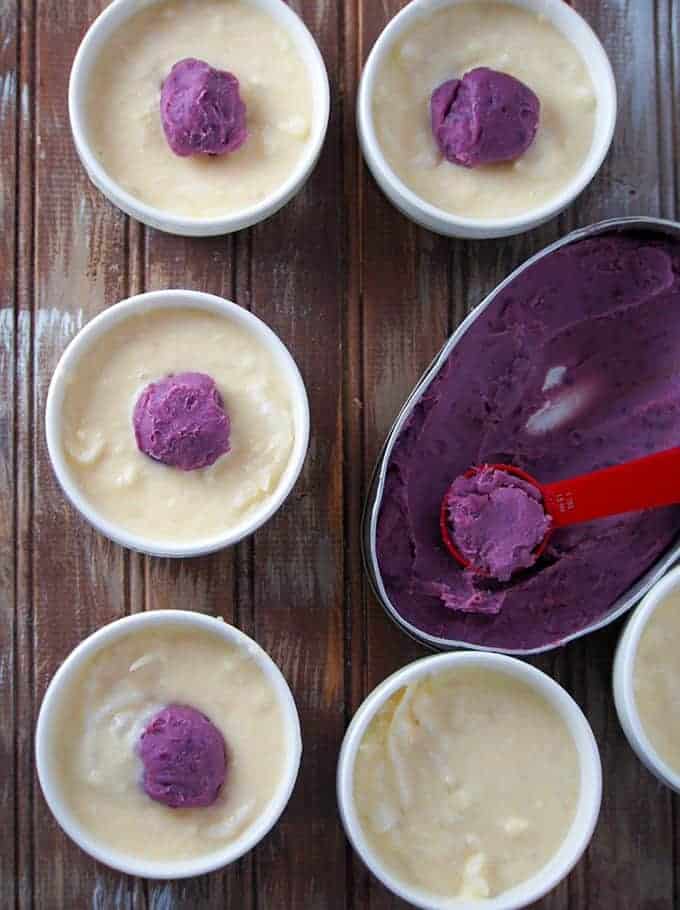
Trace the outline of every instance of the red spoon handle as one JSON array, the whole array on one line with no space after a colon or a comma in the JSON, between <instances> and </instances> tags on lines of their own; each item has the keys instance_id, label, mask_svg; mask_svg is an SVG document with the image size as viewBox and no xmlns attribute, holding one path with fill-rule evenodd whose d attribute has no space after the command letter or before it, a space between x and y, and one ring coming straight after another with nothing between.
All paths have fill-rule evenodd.
<instances>
[{"instance_id":1,"label":"red spoon handle","mask_svg":"<svg viewBox=\"0 0 680 910\"><path fill-rule=\"evenodd\" d=\"M562 527L614 515L668 505L680 502L680 446L623 464L555 483L541 486L546 511L551 515L555 527Z\"/></svg>"}]
</instances>

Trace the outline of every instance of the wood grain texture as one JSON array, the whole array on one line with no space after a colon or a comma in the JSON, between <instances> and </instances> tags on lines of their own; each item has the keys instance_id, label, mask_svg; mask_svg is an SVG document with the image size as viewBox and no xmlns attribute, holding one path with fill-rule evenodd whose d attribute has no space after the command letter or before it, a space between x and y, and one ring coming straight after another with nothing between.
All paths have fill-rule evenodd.
<instances>
[{"instance_id":1,"label":"wood grain texture","mask_svg":"<svg viewBox=\"0 0 680 910\"><path fill-rule=\"evenodd\" d=\"M32 319L31 382L32 410L25 428L32 495L25 549L31 560L30 614L33 649L33 716L21 718L30 731L47 682L69 651L87 634L125 613L125 553L89 528L65 502L53 476L47 456L43 427L44 407L49 378L65 346L85 321L126 294L125 223L123 215L103 203L74 157L65 104L70 63L89 20L98 12L99 3L62 4L57 10L48 0L35 0L33 27L35 58L32 129L26 132L34 142L33 170L34 204L32 223L34 244L31 314ZM115 891L122 906L131 906L141 885L83 861L79 849L63 837L33 782L33 899L36 906L83 906L103 891Z\"/></svg>"},{"instance_id":2,"label":"wood grain texture","mask_svg":"<svg viewBox=\"0 0 680 910\"><path fill-rule=\"evenodd\" d=\"M15 672L17 569L15 560L16 520L15 497L15 395L18 331L15 304L17 290L15 264L18 225L15 201L17 173L19 22L15 9L0 5L0 133L0 159L2 163L2 179L0 183L0 263L4 264L5 281L0 295L0 593L0 716L3 720L0 730L0 767L4 768L0 782L0 804L3 808L0 820L0 843L5 846L0 852L0 905L9 906L14 902L18 827L16 791L16 757L15 742L17 695Z\"/></svg>"},{"instance_id":3,"label":"wood grain texture","mask_svg":"<svg viewBox=\"0 0 680 910\"><path fill-rule=\"evenodd\" d=\"M18 908L29 908L33 893L33 822L32 813L34 790L31 746L34 712L33 673L31 524L32 500L31 466L33 450L29 428L33 412L32 383L32 301L34 278L33 216L35 197L33 178L35 157L33 140L35 63L34 34L34 10L31 3L20 6L17 11L16 116L18 131L16 149L15 215L16 221L15 251L14 360L15 379L14 422L14 509L15 557L14 632L15 642L13 676L15 691L14 733L15 755L14 777L15 831L15 901Z\"/></svg>"},{"instance_id":4,"label":"wood grain texture","mask_svg":"<svg viewBox=\"0 0 680 910\"><path fill-rule=\"evenodd\" d=\"M574 227L624 213L678 216L680 181L676 152L680 138L680 0L572 0L604 40L613 62L620 92L620 116L613 150L593 184L562 217L520 238L493 242L450 241L416 228L391 207L364 168L355 135L355 97L361 65L380 31L405 0L292 0L321 45L331 78L333 105L329 136L318 167L302 194L269 222L229 238L186 240L147 230L116 211L89 183L73 152L66 111L66 80L77 43L106 0L0 0L0 264L4 278L0 303L0 734L0 907L155 910L395 908L405 906L376 884L350 850L341 832L335 805L335 761L345 725L367 692L391 671L425 653L391 625L368 590L361 565L359 528L364 496L379 448L403 400L449 333L501 278L528 256ZM251 855L227 870L187 882L144 882L116 874L91 861L62 835L44 804L33 770L33 728L45 685L68 651L89 632L124 613L168 607L196 609L231 620L257 639L277 661L294 689L301 715L305 751L298 787L280 825ZM314 432L302 479L285 508L251 540L230 551L191 561L152 560L122 551L90 530L64 501L49 468L42 427L47 386L57 358L81 324L123 296L165 286L195 288L230 297L268 321L292 350L309 388ZM680 902L678 802L639 765L619 730L610 694L611 664L618 626L534 661L572 691L592 722L604 759L605 795L601 820L588 855L562 886L536 906L542 910L668 910Z\"/></svg>"}]
</instances>

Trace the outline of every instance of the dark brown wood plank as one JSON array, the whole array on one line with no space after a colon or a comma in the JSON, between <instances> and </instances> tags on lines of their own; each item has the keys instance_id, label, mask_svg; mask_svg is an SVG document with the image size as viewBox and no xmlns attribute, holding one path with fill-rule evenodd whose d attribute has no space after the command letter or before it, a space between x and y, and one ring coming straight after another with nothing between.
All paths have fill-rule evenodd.
<instances>
[{"instance_id":1,"label":"dark brown wood plank","mask_svg":"<svg viewBox=\"0 0 680 910\"><path fill-rule=\"evenodd\" d=\"M3 719L0 735L0 764L4 770L0 782L0 804L4 807L0 824L0 842L5 848L0 851L0 906L14 905L17 885L16 848L18 830L17 817L15 746L16 720L15 704L16 584L15 549L16 532L14 492L15 488L15 375L17 360L16 261L17 217L17 154L19 83L18 15L16 9L6 3L0 6L0 121L0 159L3 163L0 190L0 270L5 279L0 294L0 581L2 620L0 627L0 715Z\"/></svg>"},{"instance_id":2,"label":"dark brown wood plank","mask_svg":"<svg viewBox=\"0 0 680 910\"><path fill-rule=\"evenodd\" d=\"M361 0L346 4L343 38L342 123L342 151L347 245L345 267L345 317L343 347L344 390L343 403L344 474L343 478L345 554L346 721L350 718L365 695L365 627L367 586L361 555L361 519L364 506L367 482L363 453L365 445L364 422L365 393L363 353L363 235L361 227L364 165L356 137L356 92L362 64L359 36L361 27Z\"/></svg>"},{"instance_id":3,"label":"dark brown wood plank","mask_svg":"<svg viewBox=\"0 0 680 910\"><path fill-rule=\"evenodd\" d=\"M658 123L659 212L663 217L674 218L678 212L678 193L680 186L680 171L677 159L678 121L677 110L680 74L677 69L678 57L678 24L679 9L675 0L658 0L655 11L654 26L655 33L652 56L655 67L655 81Z\"/></svg>"},{"instance_id":4,"label":"dark brown wood plank","mask_svg":"<svg viewBox=\"0 0 680 910\"><path fill-rule=\"evenodd\" d=\"M32 360L27 366L32 404L22 439L31 496L22 511L27 527L26 549L30 559L26 611L33 644L34 711L22 714L21 721L31 731L42 694L52 674L70 650L88 634L126 611L125 558L122 551L91 530L64 501L51 472L44 440L43 419L48 380L64 347L82 324L106 306L125 296L127 282L124 217L100 197L76 160L71 141L66 106L67 81L73 55L87 25L103 6L100 1L55 6L45 0L36 0L35 120L26 124L27 137L35 144L34 170L35 204L33 224L36 268L27 311L32 319ZM140 887L132 880L107 870L86 857L60 831L46 807L34 780L32 792L24 779L21 793L33 797L34 901L40 907L106 906L108 895L114 895L119 907L132 907Z\"/></svg>"},{"instance_id":5,"label":"dark brown wood plank","mask_svg":"<svg viewBox=\"0 0 680 910\"><path fill-rule=\"evenodd\" d=\"M16 878L16 906L21 910L33 905L33 876L32 810L34 797L32 755L33 677L33 653L31 628L32 596L31 514L32 494L31 471L32 452L30 426L32 410L31 315L33 284L33 179L34 148L32 137L35 58L33 44L35 21L33 4L24 0L18 5L17 116L17 156L16 239L15 362L14 442L15 446L14 496L15 544L15 649L14 676L15 698L15 771L16 827L15 856Z\"/></svg>"},{"instance_id":6,"label":"dark brown wood plank","mask_svg":"<svg viewBox=\"0 0 680 910\"><path fill-rule=\"evenodd\" d=\"M362 65L362 25L363 3L359 0L346 4L343 36L342 125L342 149L347 241L345 271L344 373L343 417L344 459L343 488L345 552L345 718L346 725L367 693L367 609L368 589L361 553L361 523L368 482L364 453L366 444L364 412L365 398L363 313L364 309L363 278L364 244L362 226L364 185L363 180L364 166L356 135L356 96ZM369 876L350 845L346 841L346 873L347 907L359 908L368 906L370 890Z\"/></svg>"},{"instance_id":7,"label":"dark brown wood plank","mask_svg":"<svg viewBox=\"0 0 680 910\"><path fill-rule=\"evenodd\" d=\"M334 796L334 767L343 730L344 711L342 429L340 408L342 389L343 270L345 243L340 147L341 120L337 104L333 108L328 140L316 170L303 192L280 214L252 231L251 309L274 329L294 353L309 391L313 432L309 455L296 491L281 512L254 537L254 636L272 654L293 687L303 727L304 749L299 783L282 821L257 851L257 904L263 908L339 908L345 906L345 856ZM290 4L300 13L321 46L336 97L339 75L343 4L303 0Z\"/></svg>"}]
</instances>

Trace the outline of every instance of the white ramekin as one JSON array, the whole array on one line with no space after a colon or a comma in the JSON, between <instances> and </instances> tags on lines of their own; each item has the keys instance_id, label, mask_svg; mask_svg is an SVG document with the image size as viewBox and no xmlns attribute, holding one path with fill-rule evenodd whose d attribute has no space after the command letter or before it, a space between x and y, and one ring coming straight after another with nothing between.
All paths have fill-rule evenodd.
<instances>
[{"instance_id":1,"label":"white ramekin","mask_svg":"<svg viewBox=\"0 0 680 910\"><path fill-rule=\"evenodd\" d=\"M366 865L381 883L396 895L422 910L467 910L479 904L468 899L445 898L405 885L387 868L372 850L363 834L353 796L354 765L359 746L368 727L375 714L395 692L419 679L454 668L473 667L507 675L527 684L546 699L564 721L576 746L580 768L580 793L574 820L564 842L548 864L529 880L499 895L481 902L485 910L517 910L528 906L552 890L573 868L589 844L598 819L602 789L601 765L598 748L589 724L578 706L563 688L545 674L532 666L514 658L494 653L472 652L457 652L437 655L418 660L393 674L375 689L362 704L350 724L343 742L338 766L337 789L341 818L348 837Z\"/></svg>"},{"instance_id":2,"label":"white ramekin","mask_svg":"<svg viewBox=\"0 0 680 910\"><path fill-rule=\"evenodd\" d=\"M429 16L442 8L471 2L469 0L412 0L390 22L382 32L369 54L360 83L357 114L359 137L365 160L376 181L393 204L407 217L430 230L443 235L476 239L487 239L514 235L529 230L554 217L571 203L591 181L600 167L611 145L616 121L617 103L616 87L611 65L602 44L585 20L563 0L502 0L550 19L560 33L572 43L586 64L597 98L597 113L592 147L579 172L560 193L542 205L521 214L503 218L473 218L452 214L427 202L406 186L391 168L384 156L376 135L373 118L372 105L376 77L385 59L398 39L418 20Z\"/></svg>"},{"instance_id":3,"label":"white ramekin","mask_svg":"<svg viewBox=\"0 0 680 910\"><path fill-rule=\"evenodd\" d=\"M173 214L146 204L129 193L107 174L94 153L89 142L86 112L86 96L90 73L101 49L126 20L144 8L160 0L114 0L91 25L78 50L71 70L68 99L70 122L77 153L92 182L115 205L127 214L152 227L170 233L186 236L215 236L234 232L258 223L276 213L302 188L315 166L324 143L329 119L330 95L327 71L321 54L313 37L303 22L283 0L243 0L267 13L289 34L308 69L313 91L313 125L311 134L302 158L287 180L274 192L257 204L222 217L208 218L194 218Z\"/></svg>"},{"instance_id":4,"label":"white ramekin","mask_svg":"<svg viewBox=\"0 0 680 910\"><path fill-rule=\"evenodd\" d=\"M676 566L653 586L631 616L621 636L615 656L613 676L613 689L616 708L620 723L631 746L641 762L664 784L680 794L680 774L672 769L660 756L650 741L641 722L634 695L634 670L639 642L648 621L657 608L671 593L680 591L680 566Z\"/></svg>"},{"instance_id":5,"label":"white ramekin","mask_svg":"<svg viewBox=\"0 0 680 910\"><path fill-rule=\"evenodd\" d=\"M70 654L54 675L46 691L39 714L36 731L36 762L38 776L46 802L63 831L92 857L110 867L131 875L157 879L179 879L207 873L232 863L254 847L278 821L292 794L299 770L302 748L299 719L293 696L280 670L266 652L254 641L242 632L219 619L199 613L186 611L162 610L131 615L103 627L79 644ZM112 850L92 836L71 813L59 786L52 749L55 709L66 688L84 665L95 653L126 636L162 626L180 626L206 632L242 649L258 664L274 689L283 714L287 744L287 755L280 783L267 808L230 845L191 860L166 862L147 860Z\"/></svg>"},{"instance_id":6,"label":"white ramekin","mask_svg":"<svg viewBox=\"0 0 680 910\"><path fill-rule=\"evenodd\" d=\"M63 353L50 382L46 406L46 436L49 455L58 481L68 499L99 532L124 547L154 556L183 558L208 554L235 544L250 535L273 516L291 492L303 467L308 447L310 418L308 400L303 380L291 355L280 339L262 320L233 302L205 293L186 290L165 290L145 293L117 303L101 313L82 328ZM202 309L225 317L251 332L273 357L288 382L294 423L294 441L290 458L275 490L250 517L215 537L171 543L133 534L102 516L81 492L64 456L61 438L61 412L67 380L86 351L108 331L125 319L152 311L183 308Z\"/></svg>"}]
</instances>

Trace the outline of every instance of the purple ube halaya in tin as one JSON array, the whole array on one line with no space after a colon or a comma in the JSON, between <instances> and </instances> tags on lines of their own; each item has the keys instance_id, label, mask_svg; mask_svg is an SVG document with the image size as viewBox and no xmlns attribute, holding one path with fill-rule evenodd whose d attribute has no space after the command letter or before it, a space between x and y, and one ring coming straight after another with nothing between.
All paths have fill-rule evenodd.
<instances>
[{"instance_id":1,"label":"purple ube halaya in tin","mask_svg":"<svg viewBox=\"0 0 680 910\"><path fill-rule=\"evenodd\" d=\"M204 155L222 155L235 151L243 145L248 135L246 124L246 106L240 96L238 79L231 73L215 69L203 61L192 58L187 58L176 63L163 84L161 94L161 117L163 129L170 148L177 156Z\"/></svg>"},{"instance_id":2,"label":"purple ube halaya in tin","mask_svg":"<svg viewBox=\"0 0 680 910\"><path fill-rule=\"evenodd\" d=\"M441 502L454 479L476 464L511 464L547 484L679 445L680 409L680 243L658 233L615 231L569 244L544 256L513 278L468 328L410 412L389 454L376 537L377 558L386 593L400 617L429 635L495 648L530 649L557 642L595 623L658 559L680 532L680 507L671 507L617 516L555 530L541 559L533 567L502 583L464 571L443 545L440 528Z\"/></svg>"},{"instance_id":3,"label":"purple ube halaya in tin","mask_svg":"<svg viewBox=\"0 0 680 910\"><path fill-rule=\"evenodd\" d=\"M226 777L227 759L224 739L217 727L202 713L189 706L170 705L159 712L150 720L139 738L138 752L144 767L142 786L150 798L171 808L185 808L206 807L212 805L218 797Z\"/></svg>"},{"instance_id":4,"label":"purple ube halaya in tin","mask_svg":"<svg viewBox=\"0 0 680 910\"><path fill-rule=\"evenodd\" d=\"M529 148L537 133L540 111L540 101L531 89L519 80L507 74L484 67L479 67L468 72L460 79L447 80L432 93L430 105L432 131L442 153L448 161L470 168L482 165L516 160Z\"/></svg>"},{"instance_id":5,"label":"purple ube halaya in tin","mask_svg":"<svg viewBox=\"0 0 680 910\"><path fill-rule=\"evenodd\" d=\"M138 448L149 457L166 465L188 471L208 467L229 450L230 420L225 412L223 400L213 379L204 373L187 372L170 376L149 384L140 395L133 412L133 425Z\"/></svg>"}]
</instances>

